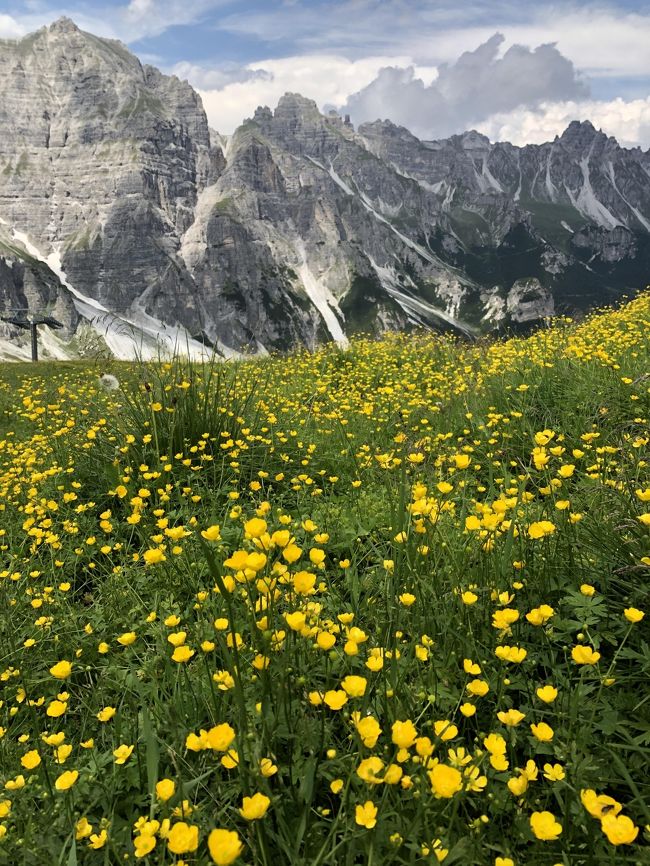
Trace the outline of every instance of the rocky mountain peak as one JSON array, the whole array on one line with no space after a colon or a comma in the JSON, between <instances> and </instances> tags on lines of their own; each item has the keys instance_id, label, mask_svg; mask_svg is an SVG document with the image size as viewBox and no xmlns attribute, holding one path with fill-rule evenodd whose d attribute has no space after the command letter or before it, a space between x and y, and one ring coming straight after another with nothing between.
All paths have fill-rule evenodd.
<instances>
[{"instance_id":1,"label":"rocky mountain peak","mask_svg":"<svg viewBox=\"0 0 650 866\"><path fill-rule=\"evenodd\" d=\"M406 127L398 125L387 119L363 123L357 128L360 135L370 141L379 138L390 138L397 141L412 142L420 142Z\"/></svg>"},{"instance_id":2,"label":"rocky mountain peak","mask_svg":"<svg viewBox=\"0 0 650 866\"><path fill-rule=\"evenodd\" d=\"M321 120L322 116L315 101L296 93L287 92L280 99L274 113L275 120L281 119L294 120L303 123L307 121Z\"/></svg>"},{"instance_id":3,"label":"rocky mountain peak","mask_svg":"<svg viewBox=\"0 0 650 866\"><path fill-rule=\"evenodd\" d=\"M460 145L464 150L484 150L490 147L490 141L488 137L474 130L469 130L458 137Z\"/></svg>"},{"instance_id":4,"label":"rocky mountain peak","mask_svg":"<svg viewBox=\"0 0 650 866\"><path fill-rule=\"evenodd\" d=\"M601 130L597 130L589 120L581 121L576 120L571 122L561 135L554 140L561 142L566 149L573 150L581 150L590 147L595 140L607 141L607 136Z\"/></svg>"},{"instance_id":5,"label":"rocky mountain peak","mask_svg":"<svg viewBox=\"0 0 650 866\"><path fill-rule=\"evenodd\" d=\"M0 311L21 305L51 308L72 334L82 322L120 358L133 352L125 332L135 329L155 356L161 335L172 346L198 336L225 354L345 340L356 331L378 334L388 329L418 327L451 328L464 334L481 333L497 325L521 324L558 309L569 312L607 301L645 281L650 268L650 155L625 149L586 122L573 122L556 142L519 148L506 143L494 144L474 129L439 141L424 141L387 119L360 125L358 133L336 110L322 115L313 99L287 92L274 110L263 105L229 138L210 130L199 96L189 84L140 62L123 44L82 31L67 17L21 40L3 41L0 56ZM204 352L202 341L191 351Z\"/></svg>"},{"instance_id":6,"label":"rocky mountain peak","mask_svg":"<svg viewBox=\"0 0 650 866\"><path fill-rule=\"evenodd\" d=\"M409 136L411 134L406 128L398 125L388 119L377 119L377 120L360 124L359 129L359 134L364 134L364 132L380 134L393 134L405 132L409 132Z\"/></svg>"},{"instance_id":7,"label":"rocky mountain peak","mask_svg":"<svg viewBox=\"0 0 650 866\"><path fill-rule=\"evenodd\" d=\"M267 106L258 106L255 111L252 119L256 123L260 125L264 125L272 122L273 118L273 113L271 109Z\"/></svg>"},{"instance_id":8,"label":"rocky mountain peak","mask_svg":"<svg viewBox=\"0 0 650 866\"><path fill-rule=\"evenodd\" d=\"M55 34L65 34L81 32L73 20L66 16L61 16L51 24L48 27L49 32Z\"/></svg>"},{"instance_id":9,"label":"rocky mountain peak","mask_svg":"<svg viewBox=\"0 0 650 866\"><path fill-rule=\"evenodd\" d=\"M582 121L574 120L569 123L566 129L562 134L562 137L572 137L578 134L585 134L592 135L596 133L596 129L590 120L586 120Z\"/></svg>"}]
</instances>

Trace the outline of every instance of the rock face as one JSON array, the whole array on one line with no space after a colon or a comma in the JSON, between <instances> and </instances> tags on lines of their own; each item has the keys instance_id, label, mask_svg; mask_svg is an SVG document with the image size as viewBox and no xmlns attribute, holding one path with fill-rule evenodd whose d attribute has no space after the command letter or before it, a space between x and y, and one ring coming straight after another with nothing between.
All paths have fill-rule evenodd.
<instances>
[{"instance_id":1,"label":"rock face","mask_svg":"<svg viewBox=\"0 0 650 866\"><path fill-rule=\"evenodd\" d=\"M451 329L468 334L586 308L644 284L650 268L650 154L623 148L587 123L573 123L554 143L518 148L470 132L442 141L424 142L387 121L363 125L357 132L336 114L322 115L313 101L287 93L274 111L262 107L228 139L210 130L198 95L189 85L140 63L122 44L85 33L65 18L19 41L0 43L0 311L25 306L53 309L71 335L89 321L114 353L125 356L146 344L154 353L156 334L200 354L208 344L224 354L282 349L334 339L344 344L350 334L416 326Z\"/></svg>"}]
</instances>

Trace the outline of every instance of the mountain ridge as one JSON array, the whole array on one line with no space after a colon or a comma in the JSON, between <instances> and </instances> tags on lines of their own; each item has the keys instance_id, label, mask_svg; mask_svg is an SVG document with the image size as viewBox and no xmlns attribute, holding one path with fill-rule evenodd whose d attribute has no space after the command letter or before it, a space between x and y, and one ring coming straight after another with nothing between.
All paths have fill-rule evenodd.
<instances>
[{"instance_id":1,"label":"mountain ridge","mask_svg":"<svg viewBox=\"0 0 650 866\"><path fill-rule=\"evenodd\" d=\"M226 357L243 352L262 352L334 340L344 344L352 333L431 326L472 336L497 328L523 326L559 312L576 313L644 284L650 265L650 151L623 148L587 121L574 121L552 142L522 147L491 141L474 130L437 141L423 141L388 120L363 124L356 130L334 112L322 114L313 99L285 93L274 110L262 106L228 138L209 128L200 97L189 84L142 63L120 43L87 34L66 17L20 40L0 42L0 312L35 305L59 312L68 341L84 330L119 356L156 353L156 331L169 349L174 339L197 355L213 348ZM17 336L3 325L1 348Z\"/></svg>"}]
</instances>

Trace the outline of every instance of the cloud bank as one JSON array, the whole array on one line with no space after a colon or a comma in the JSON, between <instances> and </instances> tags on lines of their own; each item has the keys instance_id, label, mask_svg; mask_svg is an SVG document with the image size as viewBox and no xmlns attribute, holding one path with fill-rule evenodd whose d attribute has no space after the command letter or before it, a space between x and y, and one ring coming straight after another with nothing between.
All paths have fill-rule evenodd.
<instances>
[{"instance_id":1,"label":"cloud bank","mask_svg":"<svg viewBox=\"0 0 650 866\"><path fill-rule=\"evenodd\" d=\"M425 138L444 137L476 125L493 115L507 113L521 106L533 109L543 103L584 99L589 95L589 89L572 64L553 44L541 45L533 50L520 45L510 46L501 57L499 52L504 40L503 34L495 34L475 50L463 53L455 63L440 65L436 79L427 86L411 66L405 68L385 67L371 83L349 97L342 110L349 113L356 124L386 117Z\"/></svg>"},{"instance_id":2,"label":"cloud bank","mask_svg":"<svg viewBox=\"0 0 650 866\"><path fill-rule=\"evenodd\" d=\"M496 114L477 125L477 129L494 141L509 141L514 144L541 143L551 140L565 129L572 120L590 120L596 127L617 138L620 144L627 147L641 146L645 148L650 147L650 97L626 101L620 98L609 101L588 100L581 102L572 101L542 104L536 109L520 108L508 113Z\"/></svg>"},{"instance_id":3,"label":"cloud bank","mask_svg":"<svg viewBox=\"0 0 650 866\"><path fill-rule=\"evenodd\" d=\"M378 75L387 62L386 57L368 57L355 61L336 55L317 54L266 60L250 64L237 71L231 69L232 81L216 88L210 85L212 70L198 67L185 77L199 90L211 126L221 132L229 135L247 117L251 117L260 104L275 108L281 96L286 92L298 92L315 100L320 107L327 105L341 106L356 89L370 84ZM411 62L408 56L397 56L387 61L398 66L403 66ZM423 68L420 73L428 78L436 71ZM178 65L171 70L179 75Z\"/></svg>"},{"instance_id":4,"label":"cloud bank","mask_svg":"<svg viewBox=\"0 0 650 866\"><path fill-rule=\"evenodd\" d=\"M211 126L229 134L261 104L273 108L285 91L297 91L316 100L321 108L331 106L351 114L356 123L388 117L427 139L474 127L495 138L521 143L545 140L561 133L571 119L588 119L627 145L650 146L649 98L650 86L650 12L643 0L625 0L622 6L603 0L562 0L533 6L513 0L468 0L463 4L447 0L355 0L135 0L17 0L0 11L0 38L18 38L67 13L83 30L131 43L143 60L186 79L201 93ZM214 33L214 57L207 58L194 51L192 28L200 28L202 47L207 33ZM225 62L219 48L234 41L245 52L239 62ZM182 54L167 56L180 47L173 28L182 27Z\"/></svg>"}]
</instances>

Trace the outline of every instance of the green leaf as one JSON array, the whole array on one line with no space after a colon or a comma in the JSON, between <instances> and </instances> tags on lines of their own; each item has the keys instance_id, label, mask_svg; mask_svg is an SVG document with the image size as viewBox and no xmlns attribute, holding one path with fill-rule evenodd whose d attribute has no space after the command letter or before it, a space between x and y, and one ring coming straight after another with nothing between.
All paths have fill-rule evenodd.
<instances>
[{"instance_id":1,"label":"green leaf","mask_svg":"<svg viewBox=\"0 0 650 866\"><path fill-rule=\"evenodd\" d=\"M77 859L76 840L73 832L70 849L68 855L67 862L67 866L77 866Z\"/></svg>"},{"instance_id":2,"label":"green leaf","mask_svg":"<svg viewBox=\"0 0 650 866\"><path fill-rule=\"evenodd\" d=\"M619 715L617 711L613 709L611 709L602 713L599 724L596 725L597 729L609 736L615 733L619 725Z\"/></svg>"},{"instance_id":3,"label":"green leaf","mask_svg":"<svg viewBox=\"0 0 650 866\"><path fill-rule=\"evenodd\" d=\"M304 770L304 774L300 784L300 795L302 800L306 803L311 803L313 792L315 773L318 761L316 757L310 757L305 763Z\"/></svg>"},{"instance_id":4,"label":"green leaf","mask_svg":"<svg viewBox=\"0 0 650 866\"><path fill-rule=\"evenodd\" d=\"M213 774L216 768L213 768L193 779L187 782L183 783L183 792L188 793L200 785L201 781L202 782Z\"/></svg>"},{"instance_id":5,"label":"green leaf","mask_svg":"<svg viewBox=\"0 0 650 866\"><path fill-rule=\"evenodd\" d=\"M158 778L158 772L160 753L156 734L153 728L150 715L146 705L142 710L142 719L146 753L147 780L149 793L153 798Z\"/></svg>"}]
</instances>

